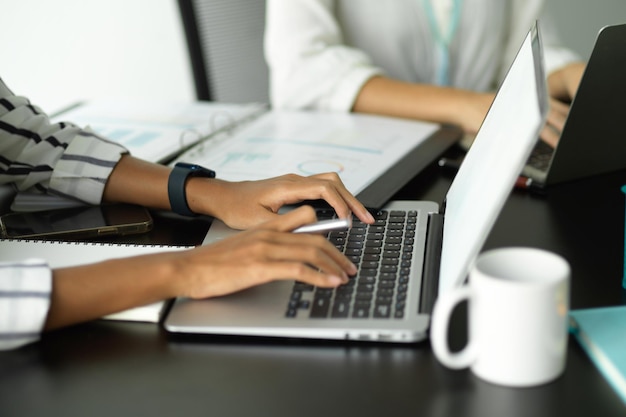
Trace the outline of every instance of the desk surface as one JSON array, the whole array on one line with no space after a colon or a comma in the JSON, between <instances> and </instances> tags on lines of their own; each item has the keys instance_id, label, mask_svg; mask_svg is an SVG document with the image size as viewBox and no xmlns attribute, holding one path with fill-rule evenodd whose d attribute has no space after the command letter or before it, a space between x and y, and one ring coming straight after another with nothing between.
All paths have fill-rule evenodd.
<instances>
[{"instance_id":1,"label":"desk surface","mask_svg":"<svg viewBox=\"0 0 626 417\"><path fill-rule=\"evenodd\" d=\"M450 371L437 363L427 342L409 345L393 345L169 335L156 325L97 321L48 334L38 343L19 350L0 353L0 416L201 416L366 416L409 415L440 416L626 416L626 408L574 340L570 338L566 371L558 380L540 387L517 389L495 386L477 379L468 371ZM623 304L626 296L622 289L624 228L624 197L619 187L626 182L626 171L557 187L544 197L513 191L484 248L512 245L525 245L549 249L563 255L573 267L571 307L576 308ZM397 194L397 198L442 200L450 181L432 166ZM150 238L167 239L168 231L185 227L183 239L194 239L206 222L196 219L190 227L174 216L157 216L157 230ZM462 309L453 319L451 334L453 344L462 344L465 336L464 315Z\"/></svg>"}]
</instances>

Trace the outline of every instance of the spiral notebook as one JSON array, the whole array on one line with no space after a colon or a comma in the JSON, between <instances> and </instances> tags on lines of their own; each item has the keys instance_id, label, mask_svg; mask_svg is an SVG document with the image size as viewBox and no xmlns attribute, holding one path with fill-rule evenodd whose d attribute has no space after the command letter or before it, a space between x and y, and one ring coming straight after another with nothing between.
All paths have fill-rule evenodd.
<instances>
[{"instance_id":1,"label":"spiral notebook","mask_svg":"<svg viewBox=\"0 0 626 417\"><path fill-rule=\"evenodd\" d=\"M178 246L152 245L117 244L89 242L77 242L30 240L14 240L0 239L0 262L30 259L45 259L51 268L69 267L87 264L113 259L172 251L185 250L190 247ZM159 322L168 305L168 300L139 307L102 317L106 319L114 320L148 322Z\"/></svg>"}]
</instances>

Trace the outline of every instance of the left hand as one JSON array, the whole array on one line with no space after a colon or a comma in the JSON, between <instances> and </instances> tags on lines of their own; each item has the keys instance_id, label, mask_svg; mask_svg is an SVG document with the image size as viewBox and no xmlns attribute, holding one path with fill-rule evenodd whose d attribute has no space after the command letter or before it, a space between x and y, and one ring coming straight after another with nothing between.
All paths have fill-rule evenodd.
<instances>
[{"instance_id":1,"label":"left hand","mask_svg":"<svg viewBox=\"0 0 626 417\"><path fill-rule=\"evenodd\" d=\"M167 284L173 288L172 297L185 296L193 298L204 298L225 295L267 282L279 280L295 280L326 288L333 288L348 282L348 277L357 273L356 266L342 254L322 235L304 233L300 234L289 233L295 228L313 222L316 215L311 207L301 207L277 218L209 245L199 246L191 250L162 254L160 261L165 263L172 262L177 266L163 269L175 271L176 276L171 277Z\"/></svg>"},{"instance_id":2,"label":"left hand","mask_svg":"<svg viewBox=\"0 0 626 417\"><path fill-rule=\"evenodd\" d=\"M253 181L229 182L213 179L209 180L215 188L211 193L206 194L199 192L196 184L196 192L188 192L189 204L195 212L209 214L222 220L230 227L240 229L246 229L277 217L281 206L298 203L305 200L314 200L323 199L334 209L339 217L344 218L349 216L353 213L362 221L369 224L373 223L374 219L364 206L348 191L336 173L323 173L306 177L293 174L289 174L265 180Z\"/></svg>"},{"instance_id":3,"label":"left hand","mask_svg":"<svg viewBox=\"0 0 626 417\"><path fill-rule=\"evenodd\" d=\"M564 126L570 107L568 103L573 99L576 93L585 68L585 64L581 62L576 62L567 65L549 75L547 80L550 97L550 108L546 123L540 135L543 140L553 147L557 144Z\"/></svg>"},{"instance_id":4,"label":"left hand","mask_svg":"<svg viewBox=\"0 0 626 417\"><path fill-rule=\"evenodd\" d=\"M550 107L546 121L546 122L540 134L541 139L554 148L557 144L560 138L561 133L564 127L567 116L569 112L569 105L553 98L550 98Z\"/></svg>"}]
</instances>

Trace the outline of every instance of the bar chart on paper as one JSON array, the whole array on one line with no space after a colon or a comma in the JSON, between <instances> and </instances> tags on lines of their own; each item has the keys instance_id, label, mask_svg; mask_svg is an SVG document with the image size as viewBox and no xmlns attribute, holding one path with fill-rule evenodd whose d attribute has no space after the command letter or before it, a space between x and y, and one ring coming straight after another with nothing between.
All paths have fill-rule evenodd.
<instances>
[{"instance_id":1,"label":"bar chart on paper","mask_svg":"<svg viewBox=\"0 0 626 417\"><path fill-rule=\"evenodd\" d=\"M356 194L381 175L400 158L427 138L438 129L439 125L376 116L335 113L270 111L229 135L214 138L181 155L177 160L202 164L216 171L219 178L231 181L258 180L290 173L306 176L327 172L337 172L350 191Z\"/></svg>"},{"instance_id":2,"label":"bar chart on paper","mask_svg":"<svg viewBox=\"0 0 626 417\"><path fill-rule=\"evenodd\" d=\"M125 101L99 100L81 104L54 117L52 121L69 121L82 127L87 126L97 133L126 147L134 156L154 162L161 162L223 128L233 125L248 117L253 116L265 110L265 106L257 103L243 104L235 104L211 102L166 102L129 100Z\"/></svg>"}]
</instances>

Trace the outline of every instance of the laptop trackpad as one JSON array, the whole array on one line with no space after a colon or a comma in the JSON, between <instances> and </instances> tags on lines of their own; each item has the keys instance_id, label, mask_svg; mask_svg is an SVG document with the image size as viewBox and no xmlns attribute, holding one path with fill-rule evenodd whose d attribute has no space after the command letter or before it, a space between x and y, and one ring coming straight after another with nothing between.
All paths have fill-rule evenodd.
<instances>
[{"instance_id":1,"label":"laptop trackpad","mask_svg":"<svg viewBox=\"0 0 626 417\"><path fill-rule=\"evenodd\" d=\"M274 320L278 322L284 320L287 309L287 304L294 284L292 280L286 281L277 281L254 287L229 295L202 300L194 300L181 298L177 299L167 319L167 327L175 328L179 326L185 327L206 326L238 326L253 327L258 325L266 326Z\"/></svg>"}]
</instances>

